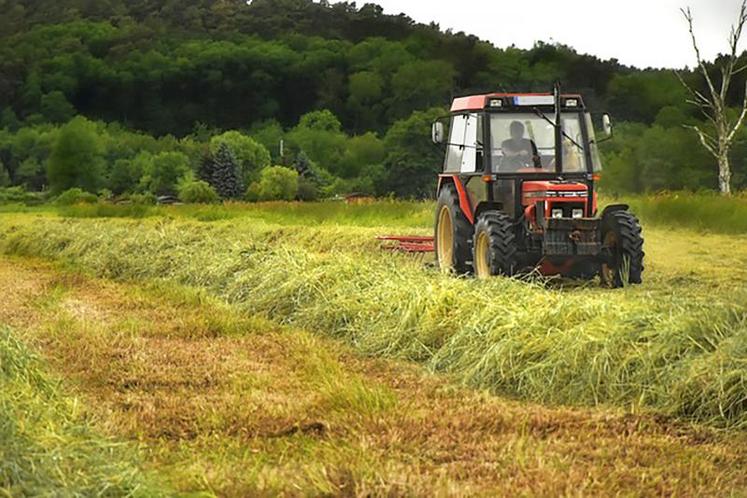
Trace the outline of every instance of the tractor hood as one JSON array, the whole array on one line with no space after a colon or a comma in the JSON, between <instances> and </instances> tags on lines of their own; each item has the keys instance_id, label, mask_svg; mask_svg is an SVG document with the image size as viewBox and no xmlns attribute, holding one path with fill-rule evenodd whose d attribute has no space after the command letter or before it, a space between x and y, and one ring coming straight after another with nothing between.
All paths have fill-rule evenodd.
<instances>
[{"instance_id":1,"label":"tractor hood","mask_svg":"<svg viewBox=\"0 0 747 498\"><path fill-rule=\"evenodd\" d=\"M588 186L582 183L573 183L554 181L527 181L523 183L523 195L524 199L539 200L547 199L560 200L566 199L571 200L582 200L588 196Z\"/></svg>"}]
</instances>

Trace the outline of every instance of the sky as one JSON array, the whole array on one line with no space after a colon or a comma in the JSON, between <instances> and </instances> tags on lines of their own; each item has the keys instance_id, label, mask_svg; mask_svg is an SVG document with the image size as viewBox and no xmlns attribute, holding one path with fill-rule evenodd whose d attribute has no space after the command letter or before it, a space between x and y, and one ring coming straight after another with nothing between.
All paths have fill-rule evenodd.
<instances>
[{"instance_id":1,"label":"sky","mask_svg":"<svg viewBox=\"0 0 747 498\"><path fill-rule=\"evenodd\" d=\"M731 25L736 21L741 0L492 0L467 0L449 1L427 0L358 0L359 6L369 1L381 5L387 14L405 13L416 21L424 23L437 22L441 28L473 34L502 48L514 45L520 48L531 48L536 40L556 42L572 46L579 52L595 55L603 59L617 58L621 63L639 67L678 68L695 66L695 58L686 24L679 8L690 6L695 20L695 30L702 56L708 60L728 49L727 39ZM740 50L747 49L747 31L740 46Z\"/></svg>"}]
</instances>

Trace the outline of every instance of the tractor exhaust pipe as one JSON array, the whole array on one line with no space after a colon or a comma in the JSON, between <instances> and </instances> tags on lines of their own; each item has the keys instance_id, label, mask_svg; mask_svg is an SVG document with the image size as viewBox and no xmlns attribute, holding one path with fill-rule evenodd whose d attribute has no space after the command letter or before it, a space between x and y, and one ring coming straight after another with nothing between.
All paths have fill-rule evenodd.
<instances>
[{"instance_id":1,"label":"tractor exhaust pipe","mask_svg":"<svg viewBox=\"0 0 747 498\"><path fill-rule=\"evenodd\" d=\"M561 110L561 87L560 82L556 82L554 88L555 125L554 127L555 135L555 169L557 174L563 174L563 154L562 133Z\"/></svg>"}]
</instances>

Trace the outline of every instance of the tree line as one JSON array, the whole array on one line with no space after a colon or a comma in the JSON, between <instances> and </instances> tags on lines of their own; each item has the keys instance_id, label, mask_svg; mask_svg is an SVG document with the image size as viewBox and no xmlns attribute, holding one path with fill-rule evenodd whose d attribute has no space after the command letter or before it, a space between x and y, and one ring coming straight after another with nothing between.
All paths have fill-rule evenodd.
<instances>
[{"instance_id":1,"label":"tree line","mask_svg":"<svg viewBox=\"0 0 747 498\"><path fill-rule=\"evenodd\" d=\"M66 129L95 135L101 163L89 165L98 181L76 187L127 192L160 191L143 179L151 164L140 156L178 153L195 182L217 183L204 167L217 161L214 139L232 132L255 142L269 159L248 168L236 141L228 142L221 161L234 160L238 184L231 197L260 197L261 171L278 165L296 172L303 196L320 196L353 191L418 198L430 195L442 152L428 142L429 119L443 113L452 96L487 91L543 91L560 80L568 91L581 92L594 112L609 111L619 124L616 139L605 144L604 188L612 192L637 192L665 189L715 189L714 159L697 150L697 137L682 124L703 125L701 116L686 102L687 92L671 71L641 70L576 52L568 46L540 43L529 50L495 47L468 34L444 32L436 25L417 24L405 16L384 15L379 6L293 0L215 1L199 0L156 0L90 2L81 0L4 0L0 37L0 185L23 185L31 190L59 188L52 167L55 148ZM741 131L731 150L734 188L747 187L746 134ZM726 102L737 109L746 73L736 75ZM680 74L695 89L706 84L700 73L684 71ZM283 156L278 147L282 139L286 145Z\"/></svg>"}]
</instances>

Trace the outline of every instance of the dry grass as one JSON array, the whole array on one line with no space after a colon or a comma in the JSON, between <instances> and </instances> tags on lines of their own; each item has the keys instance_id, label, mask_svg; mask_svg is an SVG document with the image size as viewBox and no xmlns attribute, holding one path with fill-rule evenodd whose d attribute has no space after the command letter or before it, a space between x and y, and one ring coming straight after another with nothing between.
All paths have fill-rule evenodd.
<instances>
[{"instance_id":1,"label":"dry grass","mask_svg":"<svg viewBox=\"0 0 747 498\"><path fill-rule=\"evenodd\" d=\"M122 496L145 497L164 496L173 492L162 489L152 477L144 475L140 466L142 461L135 446L104 435L94 429L90 419L82 409L80 399L70 396L57 377L48 373L42 361L19 340L16 333L0 323L0 496Z\"/></svg>"},{"instance_id":2,"label":"dry grass","mask_svg":"<svg viewBox=\"0 0 747 498\"><path fill-rule=\"evenodd\" d=\"M149 469L158 471L183 492L206 490L222 496L331 494L338 495L655 495L722 496L747 490L747 437L742 433L725 433L648 415L632 415L606 410L551 408L505 400L452 385L447 379L399 362L363 358L337 342L248 316L202 292L163 283L143 287L107 282L53 269L49 265L16 258L0 260L0 287L13 290L0 310L0 322L13 324L85 401L85 410L101 430L146 445Z\"/></svg>"},{"instance_id":3,"label":"dry grass","mask_svg":"<svg viewBox=\"0 0 747 498\"><path fill-rule=\"evenodd\" d=\"M747 427L747 374L745 370L747 335L747 273L741 261L747 260L745 238L647 229L646 285L613 291L562 282L520 282L499 278L484 282L444 277L405 257L379 252L372 236L384 229L285 226L235 220L208 224L178 220L65 220L16 216L0 221L6 228L5 242L0 238L5 251L60 259L107 277L168 282L204 289L250 315L259 314L303 329L342 338L366 354L415 360L441 372L448 372L469 385L548 404L615 405L635 412L654 409L661 414L732 428Z\"/></svg>"}]
</instances>

